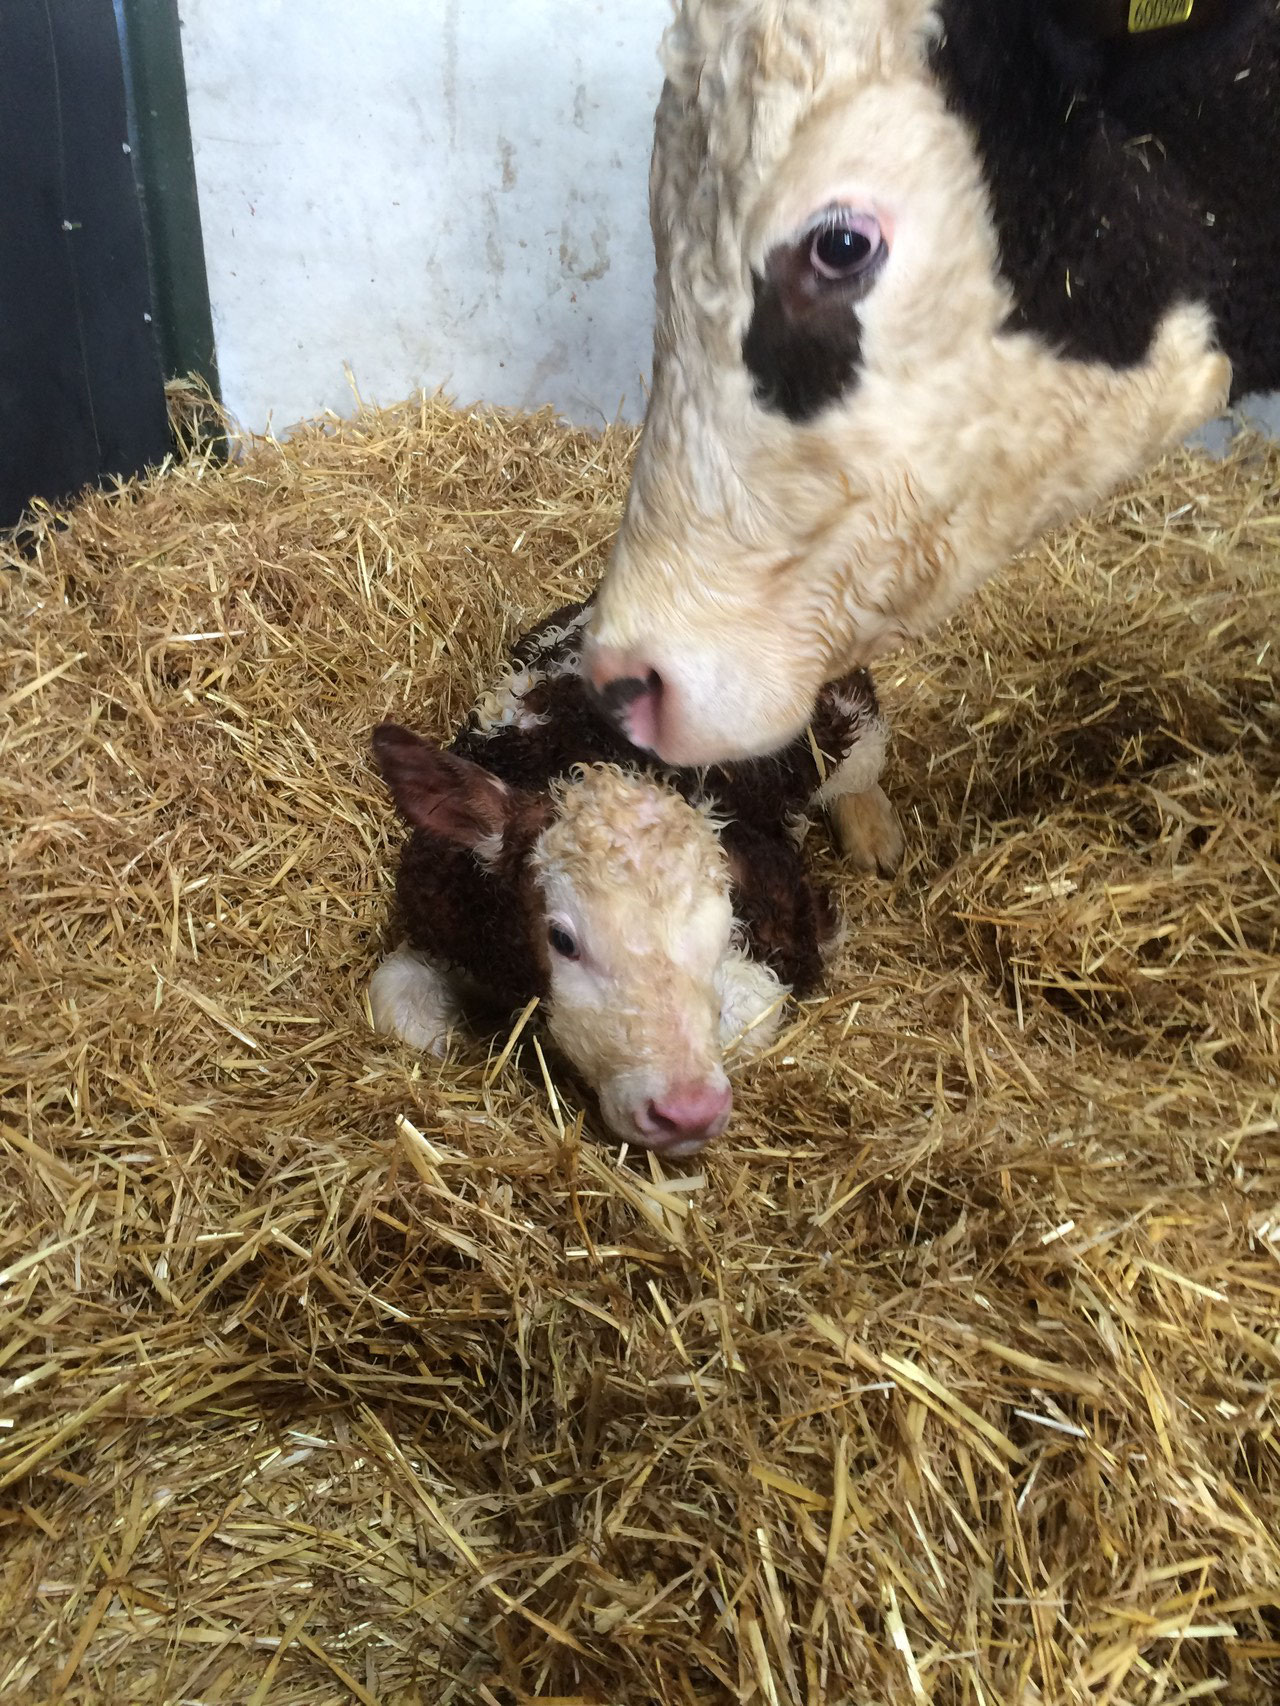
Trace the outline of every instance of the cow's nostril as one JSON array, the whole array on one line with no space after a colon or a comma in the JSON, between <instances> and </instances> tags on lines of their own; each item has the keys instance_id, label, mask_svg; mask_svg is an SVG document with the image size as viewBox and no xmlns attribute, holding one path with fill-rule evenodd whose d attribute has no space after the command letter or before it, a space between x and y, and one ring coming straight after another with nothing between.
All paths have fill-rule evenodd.
<instances>
[{"instance_id":1,"label":"cow's nostril","mask_svg":"<svg viewBox=\"0 0 1280 1706\"><path fill-rule=\"evenodd\" d=\"M663 687L661 678L656 670L650 669L644 675L629 674L594 683L594 695L603 712L635 746L646 748L655 745Z\"/></svg>"},{"instance_id":2,"label":"cow's nostril","mask_svg":"<svg viewBox=\"0 0 1280 1706\"><path fill-rule=\"evenodd\" d=\"M635 701L650 693L661 692L661 681L656 671L651 670L643 675L637 674L612 677L604 680L594 679L593 686L596 698L605 711L613 717L620 718Z\"/></svg>"}]
</instances>

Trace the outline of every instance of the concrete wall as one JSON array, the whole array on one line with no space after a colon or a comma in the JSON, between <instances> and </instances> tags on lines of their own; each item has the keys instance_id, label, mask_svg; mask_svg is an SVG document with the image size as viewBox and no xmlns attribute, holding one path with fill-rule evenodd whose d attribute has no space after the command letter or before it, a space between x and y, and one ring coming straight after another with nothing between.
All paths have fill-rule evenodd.
<instances>
[{"instance_id":1,"label":"concrete wall","mask_svg":"<svg viewBox=\"0 0 1280 1706\"><path fill-rule=\"evenodd\" d=\"M656 47L671 10L667 0L179 0L194 149L224 400L242 424L254 430L353 405L345 363L367 401L394 402L421 386L445 385L460 398L529 407L550 403L573 421L597 424L619 412L639 418L649 363L653 266L647 222L647 175L653 112L660 85ZM1280 433L1280 399L1261 410Z\"/></svg>"},{"instance_id":2,"label":"concrete wall","mask_svg":"<svg viewBox=\"0 0 1280 1706\"><path fill-rule=\"evenodd\" d=\"M460 398L532 407L548 402L579 422L643 412L642 377L649 367L653 262L647 223L647 178L653 111L661 83L656 49L671 10L666 0L218 0L179 0L193 139L220 370L226 403L244 425L280 427L326 408L348 412L353 399L343 369L349 363L365 399L391 403L422 385L446 384Z\"/></svg>"}]
</instances>

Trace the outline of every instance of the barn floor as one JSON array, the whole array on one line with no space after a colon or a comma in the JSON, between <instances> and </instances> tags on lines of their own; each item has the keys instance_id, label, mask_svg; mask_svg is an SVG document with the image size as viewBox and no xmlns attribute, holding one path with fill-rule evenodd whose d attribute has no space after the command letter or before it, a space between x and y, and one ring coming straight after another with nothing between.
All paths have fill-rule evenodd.
<instances>
[{"instance_id":1,"label":"barn floor","mask_svg":"<svg viewBox=\"0 0 1280 1706\"><path fill-rule=\"evenodd\" d=\"M1273 1703L1280 1693L1280 447L1246 441L1225 465L1186 456L1011 572L935 645L878 672L897 729L888 782L910 837L900 878L843 882L850 932L828 993L801 1009L769 1058L741 1073L735 1125L702 1165L665 1167L598 1146L526 1035L435 1066L369 1034L362 993L381 940L395 828L364 754L370 724L389 711L443 734L521 625L594 579L618 511L632 439L562 432L548 419L464 415L430 402L306 429L227 470L197 460L38 526L3 573L0 1033L0 1700L73 1702L687 1703Z\"/></svg>"}]
</instances>

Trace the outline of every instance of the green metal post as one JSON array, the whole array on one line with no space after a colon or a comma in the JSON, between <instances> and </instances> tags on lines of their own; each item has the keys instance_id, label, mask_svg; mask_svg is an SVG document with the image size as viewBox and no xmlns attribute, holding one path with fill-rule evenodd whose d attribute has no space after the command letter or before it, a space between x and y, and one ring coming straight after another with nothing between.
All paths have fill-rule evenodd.
<instances>
[{"instance_id":1,"label":"green metal post","mask_svg":"<svg viewBox=\"0 0 1280 1706\"><path fill-rule=\"evenodd\" d=\"M161 359L166 378L198 375L218 399L219 385L186 90L177 0L116 0L128 86L136 174L142 195Z\"/></svg>"}]
</instances>

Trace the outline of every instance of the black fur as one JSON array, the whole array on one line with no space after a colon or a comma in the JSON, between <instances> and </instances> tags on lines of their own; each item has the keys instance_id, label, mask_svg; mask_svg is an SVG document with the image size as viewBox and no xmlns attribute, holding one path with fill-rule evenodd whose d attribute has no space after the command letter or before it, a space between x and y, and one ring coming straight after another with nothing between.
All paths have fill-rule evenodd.
<instances>
[{"instance_id":1,"label":"black fur","mask_svg":"<svg viewBox=\"0 0 1280 1706\"><path fill-rule=\"evenodd\" d=\"M1013 325L1037 333L1067 355L1124 366L1143 359L1161 316L1178 301L1207 302L1233 369L1233 395L1280 386L1280 219L1275 188L1280 162L1280 0L1222 0L1203 28L1163 30L1133 37L1082 30L1072 6L1037 0L941 0L944 33L932 59L950 105L975 131L995 217L1002 268L1016 299Z\"/></svg>"},{"instance_id":2,"label":"black fur","mask_svg":"<svg viewBox=\"0 0 1280 1706\"><path fill-rule=\"evenodd\" d=\"M481 865L472 852L416 827L403 847L396 880L396 912L401 932L412 947L475 981L503 1010L521 1007L533 994L546 994L548 975L543 912L525 865L530 848L546 822L545 818L530 820L525 834L509 832L500 866L491 870Z\"/></svg>"},{"instance_id":3,"label":"black fur","mask_svg":"<svg viewBox=\"0 0 1280 1706\"><path fill-rule=\"evenodd\" d=\"M754 956L770 966L797 994L804 995L816 986L822 973L822 949L833 939L838 923L835 908L826 890L808 878L800 852L790 838L739 818L731 820L722 832L722 840L733 876L732 906Z\"/></svg>"},{"instance_id":4,"label":"black fur","mask_svg":"<svg viewBox=\"0 0 1280 1706\"><path fill-rule=\"evenodd\" d=\"M776 278L753 275L754 309L742 346L743 359L755 382L757 401L797 423L807 422L857 384L861 355L861 327L853 303L841 296L817 309L798 309Z\"/></svg>"}]
</instances>

